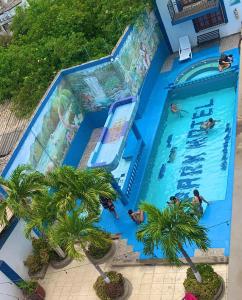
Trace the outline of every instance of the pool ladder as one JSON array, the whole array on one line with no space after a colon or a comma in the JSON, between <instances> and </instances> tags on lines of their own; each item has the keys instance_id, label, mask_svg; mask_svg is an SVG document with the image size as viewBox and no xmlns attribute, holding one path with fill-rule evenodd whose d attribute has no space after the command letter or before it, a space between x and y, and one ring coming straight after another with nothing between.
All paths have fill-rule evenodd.
<instances>
[{"instance_id":1,"label":"pool ladder","mask_svg":"<svg viewBox=\"0 0 242 300\"><path fill-rule=\"evenodd\" d=\"M126 196L129 198L131 192L135 177L138 167L141 157L141 156L143 149L143 145L142 145L133 166L132 172L130 176L128 186L126 192Z\"/></svg>"}]
</instances>

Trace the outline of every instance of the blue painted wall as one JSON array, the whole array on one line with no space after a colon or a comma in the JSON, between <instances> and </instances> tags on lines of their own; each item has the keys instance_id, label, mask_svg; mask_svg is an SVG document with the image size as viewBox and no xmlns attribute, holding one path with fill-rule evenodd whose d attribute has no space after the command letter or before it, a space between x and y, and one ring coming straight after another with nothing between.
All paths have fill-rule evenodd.
<instances>
[{"instance_id":1,"label":"blue painted wall","mask_svg":"<svg viewBox=\"0 0 242 300\"><path fill-rule=\"evenodd\" d=\"M108 113L108 109L106 109L98 112L88 113L86 114L83 121L80 126L77 133L74 138L71 144L63 162L63 165L70 165L76 167L77 167L85 150L92 133L95 128L103 127L107 118Z\"/></svg>"},{"instance_id":2,"label":"blue painted wall","mask_svg":"<svg viewBox=\"0 0 242 300\"><path fill-rule=\"evenodd\" d=\"M86 114L86 116L89 120L93 128L103 127L104 123L105 124L108 114L109 109L104 109L101 111L89 113Z\"/></svg>"},{"instance_id":3,"label":"blue painted wall","mask_svg":"<svg viewBox=\"0 0 242 300\"><path fill-rule=\"evenodd\" d=\"M92 133L93 129L93 128L90 122L89 118L85 117L79 128L77 133L74 138L70 146L63 162L63 165L67 165L74 166L74 167L78 166L80 159L81 158Z\"/></svg>"},{"instance_id":4,"label":"blue painted wall","mask_svg":"<svg viewBox=\"0 0 242 300\"><path fill-rule=\"evenodd\" d=\"M7 263L1 260L0 261L0 271L8 277L9 279L10 280L17 285L17 284L23 280Z\"/></svg>"}]
</instances>

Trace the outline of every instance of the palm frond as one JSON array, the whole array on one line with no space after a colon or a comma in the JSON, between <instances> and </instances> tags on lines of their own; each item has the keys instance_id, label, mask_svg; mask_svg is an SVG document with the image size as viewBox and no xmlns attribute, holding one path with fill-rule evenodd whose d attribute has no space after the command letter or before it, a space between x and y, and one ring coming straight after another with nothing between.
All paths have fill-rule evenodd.
<instances>
[{"instance_id":1,"label":"palm frond","mask_svg":"<svg viewBox=\"0 0 242 300\"><path fill-rule=\"evenodd\" d=\"M147 214L147 222L140 225L136 235L139 241L143 242L145 254L153 254L156 247L160 248L168 259L175 264L179 264L178 254L180 250L179 245L193 244L196 243L197 247L203 250L207 250L209 243L206 228L198 224L198 218L191 213L191 203L185 201L177 205L173 205L166 208L161 211L156 207L148 203L141 203L140 208Z\"/></svg>"},{"instance_id":2,"label":"palm frond","mask_svg":"<svg viewBox=\"0 0 242 300\"><path fill-rule=\"evenodd\" d=\"M82 248L86 249L89 243L92 243L97 246L103 246L104 242L107 241L107 237L104 232L94 225L98 222L98 218L92 215L87 214L79 209L78 211L74 211L70 214L65 216L60 217L56 223L52 228L50 232L50 239L53 245L59 245L62 247L64 247L68 254L70 256L76 259L84 258L77 250L77 245L81 245Z\"/></svg>"},{"instance_id":3,"label":"palm frond","mask_svg":"<svg viewBox=\"0 0 242 300\"><path fill-rule=\"evenodd\" d=\"M7 202L5 201L0 201L0 225L2 226L6 224L8 224L7 213Z\"/></svg>"}]
</instances>

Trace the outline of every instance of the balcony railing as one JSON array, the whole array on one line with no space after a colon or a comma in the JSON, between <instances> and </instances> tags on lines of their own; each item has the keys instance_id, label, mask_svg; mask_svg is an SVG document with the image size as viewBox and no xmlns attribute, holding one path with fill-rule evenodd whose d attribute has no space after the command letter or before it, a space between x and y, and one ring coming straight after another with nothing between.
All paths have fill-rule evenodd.
<instances>
[{"instance_id":1,"label":"balcony railing","mask_svg":"<svg viewBox=\"0 0 242 300\"><path fill-rule=\"evenodd\" d=\"M183 22L198 16L200 16L216 10L219 6L219 4L220 0L201 0L193 3L189 5L185 6L179 11L177 7L176 2L173 0L169 0L167 6L172 20L172 24L175 24Z\"/></svg>"}]
</instances>

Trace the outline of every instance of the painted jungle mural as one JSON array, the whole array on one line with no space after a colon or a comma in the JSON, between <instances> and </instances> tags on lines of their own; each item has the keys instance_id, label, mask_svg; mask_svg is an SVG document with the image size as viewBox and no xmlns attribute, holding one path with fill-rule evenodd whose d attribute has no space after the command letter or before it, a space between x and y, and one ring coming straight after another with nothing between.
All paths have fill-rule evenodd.
<instances>
[{"instance_id":1,"label":"painted jungle mural","mask_svg":"<svg viewBox=\"0 0 242 300\"><path fill-rule=\"evenodd\" d=\"M11 166L8 172L7 177L19 164L28 163L41 172L45 172L62 163L70 144L85 116L85 112L94 112L108 107L115 101L131 95L136 95L141 87L145 76L162 37L157 20L153 12L145 12L136 22L128 36L117 57L109 62L101 64L66 75L64 77L53 91L30 131Z\"/></svg>"},{"instance_id":2,"label":"painted jungle mural","mask_svg":"<svg viewBox=\"0 0 242 300\"><path fill-rule=\"evenodd\" d=\"M113 102L124 97L132 95L136 95L143 81L161 39L161 34L158 22L153 12L146 12L138 18L123 46L118 56L111 62L102 64L67 75L66 77L77 97L83 104L84 111L96 111L108 106Z\"/></svg>"},{"instance_id":3,"label":"painted jungle mural","mask_svg":"<svg viewBox=\"0 0 242 300\"><path fill-rule=\"evenodd\" d=\"M109 62L103 64L97 65L93 67L67 75L66 78L70 84L75 94L78 99L82 104L84 111L97 111L102 109L108 106L116 100L130 95L130 91L128 86L125 81L123 74L119 67L115 63Z\"/></svg>"},{"instance_id":4,"label":"painted jungle mural","mask_svg":"<svg viewBox=\"0 0 242 300\"><path fill-rule=\"evenodd\" d=\"M136 95L141 87L145 76L162 37L158 22L153 12L147 12L140 17L135 24L131 33L128 37L125 43L120 52L117 60L118 64L124 75L125 81L129 87L132 95Z\"/></svg>"}]
</instances>

